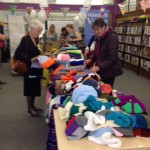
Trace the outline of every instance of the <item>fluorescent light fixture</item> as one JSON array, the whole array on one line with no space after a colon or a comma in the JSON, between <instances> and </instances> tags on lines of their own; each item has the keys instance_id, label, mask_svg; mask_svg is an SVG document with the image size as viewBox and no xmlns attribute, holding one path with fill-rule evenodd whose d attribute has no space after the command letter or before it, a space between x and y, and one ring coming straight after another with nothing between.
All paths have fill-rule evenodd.
<instances>
[{"instance_id":1,"label":"fluorescent light fixture","mask_svg":"<svg viewBox=\"0 0 150 150\"><path fill-rule=\"evenodd\" d=\"M56 0L56 4L64 4L77 5L83 5L84 1L85 0ZM92 0L91 4L94 5L103 5L104 4L104 0Z\"/></svg>"}]
</instances>

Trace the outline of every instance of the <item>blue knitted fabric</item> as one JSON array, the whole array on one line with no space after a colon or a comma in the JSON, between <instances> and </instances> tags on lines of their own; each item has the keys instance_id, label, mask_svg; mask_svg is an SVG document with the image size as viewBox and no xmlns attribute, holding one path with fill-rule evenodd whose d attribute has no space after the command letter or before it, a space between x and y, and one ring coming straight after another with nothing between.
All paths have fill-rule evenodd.
<instances>
[{"instance_id":1,"label":"blue knitted fabric","mask_svg":"<svg viewBox=\"0 0 150 150\"><path fill-rule=\"evenodd\" d=\"M134 128L140 128L147 129L147 122L144 116L143 116L139 114L136 114L131 117L135 117L136 124L135 124Z\"/></svg>"},{"instance_id":2,"label":"blue knitted fabric","mask_svg":"<svg viewBox=\"0 0 150 150\"><path fill-rule=\"evenodd\" d=\"M105 133L108 132L112 132L110 133L115 134L113 128L112 128L108 126L109 127L100 128L94 131L89 133L88 136L100 137L101 136Z\"/></svg>"},{"instance_id":3,"label":"blue knitted fabric","mask_svg":"<svg viewBox=\"0 0 150 150\"><path fill-rule=\"evenodd\" d=\"M133 118L128 115L124 114L120 112L113 112L111 113L106 115L106 120L114 120L114 123L120 126L121 127L131 127L129 126L134 127L135 125L135 121L132 119Z\"/></svg>"},{"instance_id":4,"label":"blue knitted fabric","mask_svg":"<svg viewBox=\"0 0 150 150\"><path fill-rule=\"evenodd\" d=\"M87 99L92 101L93 102L94 101L95 103L97 96L98 98L98 95L96 91L92 86L84 85L80 85L79 87L75 88L72 94L72 99L74 104L77 104L85 102ZM92 98L88 99L88 98L90 95L93 96Z\"/></svg>"}]
</instances>

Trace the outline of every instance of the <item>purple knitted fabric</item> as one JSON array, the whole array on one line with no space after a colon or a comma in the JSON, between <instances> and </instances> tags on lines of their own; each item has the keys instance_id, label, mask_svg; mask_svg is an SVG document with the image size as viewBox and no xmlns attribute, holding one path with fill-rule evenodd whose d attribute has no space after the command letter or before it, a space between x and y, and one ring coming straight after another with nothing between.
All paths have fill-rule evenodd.
<instances>
[{"instance_id":1,"label":"purple knitted fabric","mask_svg":"<svg viewBox=\"0 0 150 150\"><path fill-rule=\"evenodd\" d=\"M142 102L135 97L136 96L130 95L121 95L117 97L119 98L119 100L115 100L111 101L115 104L114 105L120 106L125 112L129 113L129 110L131 114L137 113L147 113L146 109ZM139 112L138 111L136 108L139 108ZM130 106L131 106L131 108L127 107Z\"/></svg>"},{"instance_id":2,"label":"purple knitted fabric","mask_svg":"<svg viewBox=\"0 0 150 150\"><path fill-rule=\"evenodd\" d=\"M83 129L83 128L78 125L77 124L75 120L76 116L73 116L69 122L68 123L66 127L65 132L68 137L69 140L78 140L84 137L88 132Z\"/></svg>"}]
</instances>

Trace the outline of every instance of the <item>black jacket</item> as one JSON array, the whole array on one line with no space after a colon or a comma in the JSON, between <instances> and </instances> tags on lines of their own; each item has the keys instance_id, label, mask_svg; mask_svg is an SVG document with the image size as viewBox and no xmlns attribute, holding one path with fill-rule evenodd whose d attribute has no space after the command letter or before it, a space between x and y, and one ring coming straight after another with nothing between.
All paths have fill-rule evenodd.
<instances>
[{"instance_id":1,"label":"black jacket","mask_svg":"<svg viewBox=\"0 0 150 150\"><path fill-rule=\"evenodd\" d=\"M92 60L100 67L100 71L98 72L101 77L102 81L103 80L115 77L122 74L123 73L122 68L122 66L118 58L118 51L119 45L118 38L116 34L114 34L112 29L109 29L109 30L105 35L104 37L98 37L96 40L96 44L94 54L94 56ZM98 57L97 54L96 49L98 41L100 41L100 47L99 52L100 50Z\"/></svg>"},{"instance_id":2,"label":"black jacket","mask_svg":"<svg viewBox=\"0 0 150 150\"><path fill-rule=\"evenodd\" d=\"M26 62L26 63L28 67L28 73L26 73L30 75L41 76L42 74L42 69L40 68L31 68L31 63L32 65L31 59L39 55L40 55L40 51L39 51L37 46L34 45L29 35L25 36L21 39L21 41L16 50L14 56L15 59L20 60ZM38 39L36 39L36 44L38 44Z\"/></svg>"}]
</instances>

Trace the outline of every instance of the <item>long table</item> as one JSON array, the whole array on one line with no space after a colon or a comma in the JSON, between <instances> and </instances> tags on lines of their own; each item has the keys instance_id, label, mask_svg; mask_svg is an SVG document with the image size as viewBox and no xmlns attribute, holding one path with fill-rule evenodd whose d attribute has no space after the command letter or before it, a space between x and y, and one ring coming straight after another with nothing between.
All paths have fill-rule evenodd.
<instances>
[{"instance_id":1,"label":"long table","mask_svg":"<svg viewBox=\"0 0 150 150\"><path fill-rule=\"evenodd\" d=\"M58 150L115 150L107 146L99 145L95 143L90 141L86 138L80 139L81 140L72 141L68 140L66 135L65 134L65 129L66 125L65 122L61 121L58 114L58 110L54 110L53 113L54 111L55 128L56 130L57 142ZM122 142L122 147L118 149L120 150L150 150L150 138L138 137L124 137L120 138Z\"/></svg>"}]
</instances>

